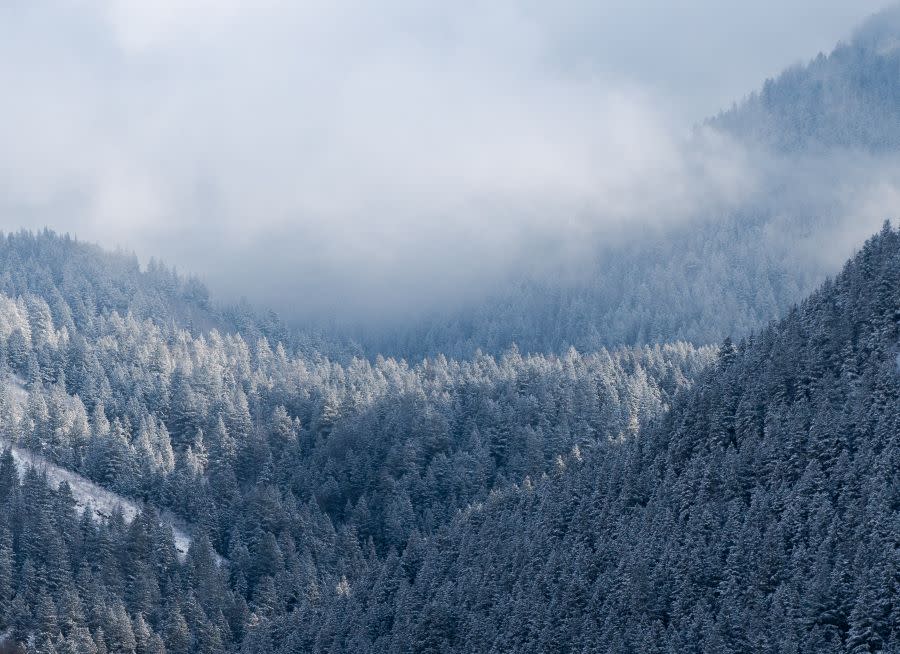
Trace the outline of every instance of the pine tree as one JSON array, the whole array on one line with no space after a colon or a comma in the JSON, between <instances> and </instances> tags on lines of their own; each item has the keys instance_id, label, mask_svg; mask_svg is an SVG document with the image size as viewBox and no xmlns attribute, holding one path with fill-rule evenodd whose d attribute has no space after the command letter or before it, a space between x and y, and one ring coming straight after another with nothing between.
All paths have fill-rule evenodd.
<instances>
[{"instance_id":1,"label":"pine tree","mask_svg":"<svg viewBox=\"0 0 900 654\"><path fill-rule=\"evenodd\" d=\"M165 620L163 632L167 649L170 654L188 654L191 647L191 634L187 623L183 615L177 605L173 605L169 607Z\"/></svg>"},{"instance_id":2,"label":"pine tree","mask_svg":"<svg viewBox=\"0 0 900 654\"><path fill-rule=\"evenodd\" d=\"M71 636L71 640L74 645L75 651L79 654L98 654L99 651L94 639L87 628L82 626L75 629Z\"/></svg>"},{"instance_id":3,"label":"pine tree","mask_svg":"<svg viewBox=\"0 0 900 654\"><path fill-rule=\"evenodd\" d=\"M45 592L41 592L35 609L36 625L40 638L50 642L55 638L59 632L57 616L57 608L50 595Z\"/></svg>"}]
</instances>

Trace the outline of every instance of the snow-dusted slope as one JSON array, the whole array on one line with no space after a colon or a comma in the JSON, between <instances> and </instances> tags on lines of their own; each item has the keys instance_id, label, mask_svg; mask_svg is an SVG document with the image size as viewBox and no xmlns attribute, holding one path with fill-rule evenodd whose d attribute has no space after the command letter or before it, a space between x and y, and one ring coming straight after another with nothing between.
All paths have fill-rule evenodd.
<instances>
[{"instance_id":1,"label":"snow-dusted slope","mask_svg":"<svg viewBox=\"0 0 900 654\"><path fill-rule=\"evenodd\" d=\"M90 507L95 518L110 516L116 507L120 509L126 521L130 522L140 511L139 504L101 487L76 473L56 465L39 456L0 437L0 449L10 448L21 475L29 467L33 466L45 474L53 487L58 487L63 481L68 482L76 503L80 510ZM184 556L190 544L190 537L185 529L172 515L163 514L161 518L163 523L172 528L176 547L180 555ZM27 392L21 379L13 377L6 380L8 396L21 410L27 399Z\"/></svg>"}]
</instances>

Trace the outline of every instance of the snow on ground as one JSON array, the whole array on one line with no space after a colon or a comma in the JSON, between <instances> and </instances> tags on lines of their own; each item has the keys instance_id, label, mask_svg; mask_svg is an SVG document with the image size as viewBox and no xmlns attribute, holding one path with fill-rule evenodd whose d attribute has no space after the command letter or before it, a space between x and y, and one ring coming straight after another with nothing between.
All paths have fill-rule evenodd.
<instances>
[{"instance_id":1,"label":"snow on ground","mask_svg":"<svg viewBox=\"0 0 900 654\"><path fill-rule=\"evenodd\" d=\"M0 449L10 448L21 475L29 467L33 466L47 475L48 482L54 487L58 487L63 481L68 482L77 505L82 511L90 505L94 518L109 517L117 506L120 509L126 521L130 522L141 511L138 504L98 485L78 474L49 462L44 458L1 438ZM162 523L172 528L176 548L181 556L185 555L190 544L190 537L183 525L172 516L164 513L161 517ZM7 382L8 397L21 408L27 400L27 392L21 379L12 376Z\"/></svg>"}]
</instances>

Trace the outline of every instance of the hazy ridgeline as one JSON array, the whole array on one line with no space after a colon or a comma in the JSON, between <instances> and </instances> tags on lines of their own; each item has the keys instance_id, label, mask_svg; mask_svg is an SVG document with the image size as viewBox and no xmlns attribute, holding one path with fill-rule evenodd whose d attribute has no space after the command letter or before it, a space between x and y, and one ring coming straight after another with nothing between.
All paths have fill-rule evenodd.
<instances>
[{"instance_id":1,"label":"hazy ridgeline","mask_svg":"<svg viewBox=\"0 0 900 654\"><path fill-rule=\"evenodd\" d=\"M685 175L668 182L683 185L705 199L686 200L670 190L659 192L667 200L647 215L635 209L626 222L632 229L599 226L596 233L583 235L591 246L563 252L535 269L527 263L508 284L487 280L483 296L382 328L364 324L346 330L367 353L389 352L414 358L441 352L468 357L478 348L498 353L515 342L523 351L564 352L570 345L586 351L603 346L687 340L696 343L713 343L763 327L823 283L885 219L896 215L900 194L900 57L897 9L870 19L850 41L802 66L792 67L728 111L706 122L682 148L700 156ZM727 181L710 174L708 168L715 168Z\"/></svg>"}]
</instances>

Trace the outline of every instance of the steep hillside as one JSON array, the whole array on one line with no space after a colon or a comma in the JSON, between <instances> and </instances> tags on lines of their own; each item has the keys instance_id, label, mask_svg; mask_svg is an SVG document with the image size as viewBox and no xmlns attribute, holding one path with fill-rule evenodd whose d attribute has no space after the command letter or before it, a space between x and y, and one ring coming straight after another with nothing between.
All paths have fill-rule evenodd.
<instances>
[{"instance_id":1,"label":"steep hillside","mask_svg":"<svg viewBox=\"0 0 900 654\"><path fill-rule=\"evenodd\" d=\"M579 461L570 457L566 468L549 479L497 495L467 511L429 540L411 542L401 556L391 556L368 577L319 609L300 612L257 638L259 643L275 641L276 651L429 652L894 652L900 649L900 458L900 234L886 225L844 269L781 321L735 346L724 343L718 361L657 425L643 429L637 437Z\"/></svg>"},{"instance_id":2,"label":"steep hillside","mask_svg":"<svg viewBox=\"0 0 900 654\"><path fill-rule=\"evenodd\" d=\"M849 43L839 45L828 57L821 54L806 66L798 66L767 82L759 93L754 93L743 103L718 117L710 123L756 145L763 144L787 152L840 148L861 149L877 152L896 152L900 147L900 4L874 16L861 27Z\"/></svg>"}]
</instances>

